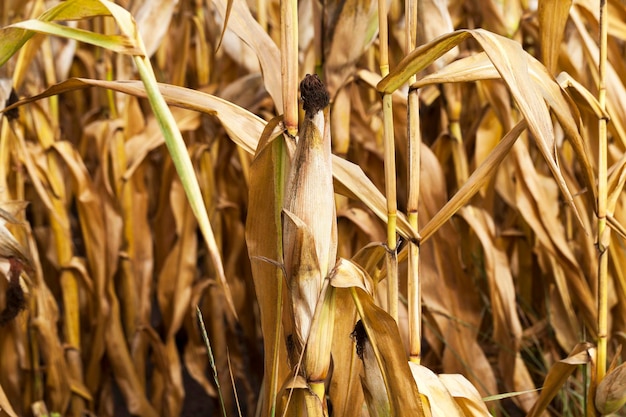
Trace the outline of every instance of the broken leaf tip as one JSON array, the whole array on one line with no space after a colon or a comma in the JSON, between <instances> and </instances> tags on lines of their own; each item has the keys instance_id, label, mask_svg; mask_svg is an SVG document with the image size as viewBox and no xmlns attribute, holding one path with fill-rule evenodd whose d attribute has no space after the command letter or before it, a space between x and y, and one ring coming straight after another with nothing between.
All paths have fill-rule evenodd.
<instances>
[{"instance_id":1,"label":"broken leaf tip","mask_svg":"<svg viewBox=\"0 0 626 417\"><path fill-rule=\"evenodd\" d=\"M308 118L311 117L316 113L324 108L329 104L330 98L329 94L324 84L317 74L307 74L300 84L300 91L303 104L303 108Z\"/></svg>"}]
</instances>

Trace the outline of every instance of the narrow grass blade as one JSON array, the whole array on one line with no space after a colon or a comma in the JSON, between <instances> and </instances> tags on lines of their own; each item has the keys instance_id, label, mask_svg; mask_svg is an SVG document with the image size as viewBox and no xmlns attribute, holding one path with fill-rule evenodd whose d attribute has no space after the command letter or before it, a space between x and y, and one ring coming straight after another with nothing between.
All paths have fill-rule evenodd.
<instances>
[{"instance_id":1,"label":"narrow grass blade","mask_svg":"<svg viewBox=\"0 0 626 417\"><path fill-rule=\"evenodd\" d=\"M215 363L213 353L211 347L210 340L207 334L202 314L200 308L196 305L196 316L201 329L203 339L205 343L207 349L207 353L213 374L214 380L216 384L217 389L223 416L227 417L224 401Z\"/></svg>"}]
</instances>

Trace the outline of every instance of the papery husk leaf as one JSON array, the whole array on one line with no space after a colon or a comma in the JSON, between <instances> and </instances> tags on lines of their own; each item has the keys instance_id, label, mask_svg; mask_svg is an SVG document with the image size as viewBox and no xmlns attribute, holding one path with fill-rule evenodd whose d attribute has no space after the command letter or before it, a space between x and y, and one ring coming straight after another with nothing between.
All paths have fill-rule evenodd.
<instances>
[{"instance_id":1,"label":"papery husk leaf","mask_svg":"<svg viewBox=\"0 0 626 417\"><path fill-rule=\"evenodd\" d=\"M358 357L350 337L357 319L357 312L349 290L344 288L335 288L336 298L335 304L336 308L332 350L333 366L333 371L328 391L330 400L333 407L333 415L340 415L346 417L360 417L362 413L362 407L364 399L359 375L362 370L362 362ZM333 281L331 278L331 286Z\"/></svg>"},{"instance_id":2,"label":"papery husk leaf","mask_svg":"<svg viewBox=\"0 0 626 417\"><path fill-rule=\"evenodd\" d=\"M359 340L357 335L357 350L361 350L361 359L363 363L361 378L362 389L367 408L371 417L381 417L395 415L392 411L388 392L386 387L385 380L375 353L372 344L366 336L363 340Z\"/></svg>"},{"instance_id":3,"label":"papery husk leaf","mask_svg":"<svg viewBox=\"0 0 626 417\"><path fill-rule=\"evenodd\" d=\"M309 227L299 217L284 208L283 213L283 232L284 260L291 297L290 302L293 309L297 335L300 347L303 347L309 335L311 325L321 291L322 283L322 278L317 259L313 236Z\"/></svg>"},{"instance_id":4,"label":"papery husk leaf","mask_svg":"<svg viewBox=\"0 0 626 417\"><path fill-rule=\"evenodd\" d=\"M549 370L544 381L543 388L536 403L526 417L536 417L541 415L546 409L549 404L556 395L572 372L578 369L578 365L583 365L589 363L595 357L595 349L589 343L581 343L574 348L568 357L559 361L552 366Z\"/></svg>"},{"instance_id":5,"label":"papery husk leaf","mask_svg":"<svg viewBox=\"0 0 626 417\"><path fill-rule=\"evenodd\" d=\"M276 416L301 417L324 417L325 415L322 403L317 395L312 391L304 378L300 375L293 377L289 377L281 389L280 394L280 401Z\"/></svg>"},{"instance_id":6,"label":"papery husk leaf","mask_svg":"<svg viewBox=\"0 0 626 417\"><path fill-rule=\"evenodd\" d=\"M371 295L357 287L352 287L351 292L367 334L368 339L373 349L384 383L387 393L387 399L392 415L401 415L424 416L424 411L420 400L419 393L411 375L405 352L395 320L387 313L376 305Z\"/></svg>"},{"instance_id":7,"label":"papery husk leaf","mask_svg":"<svg viewBox=\"0 0 626 417\"><path fill-rule=\"evenodd\" d=\"M328 280L326 280L320 294L318 304L311 325L311 330L308 336L304 359L304 365L308 380L312 382L322 383L327 377L331 361L331 350L333 338L336 313L336 289L328 284Z\"/></svg>"},{"instance_id":8,"label":"papery husk leaf","mask_svg":"<svg viewBox=\"0 0 626 417\"><path fill-rule=\"evenodd\" d=\"M322 278L326 276L335 262L337 241L336 232L336 221L334 195L332 177L330 128L326 120L328 115L320 111L312 118L306 117L302 123L298 142L286 186L283 206L285 210L291 213L302 221L309 229L315 250L318 268L321 275L318 280L318 295ZM292 223L283 223L283 249L288 280L298 278L291 273L292 256L299 256L291 251L294 237Z\"/></svg>"}]
</instances>

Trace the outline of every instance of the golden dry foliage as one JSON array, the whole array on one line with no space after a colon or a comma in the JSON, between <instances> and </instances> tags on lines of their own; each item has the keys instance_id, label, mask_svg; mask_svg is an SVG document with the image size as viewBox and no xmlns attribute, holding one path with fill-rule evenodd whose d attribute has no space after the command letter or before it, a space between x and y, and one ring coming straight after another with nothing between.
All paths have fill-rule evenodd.
<instances>
[{"instance_id":1,"label":"golden dry foliage","mask_svg":"<svg viewBox=\"0 0 626 417\"><path fill-rule=\"evenodd\" d=\"M3 115L0 127L0 256L7 261L0 284L0 416L91 415L395 416L584 415L616 413L624 404L623 346L626 342L626 174L626 7L621 0L608 0L608 59L602 62L600 6L592 1L534 1L350 0L319 1L84 0L2 0L0 10L0 108L22 100ZM325 83L331 103L315 104L303 93L305 112L295 112L299 79ZM598 283L604 267L598 249L607 254L608 359L604 357ZM598 358L609 365L606 379L595 372ZM196 317L196 305L205 319L207 342ZM388 28L379 28L379 12L387 13ZM608 141L603 145L602 120L608 120ZM392 296L398 276L400 297Z\"/></svg>"}]
</instances>

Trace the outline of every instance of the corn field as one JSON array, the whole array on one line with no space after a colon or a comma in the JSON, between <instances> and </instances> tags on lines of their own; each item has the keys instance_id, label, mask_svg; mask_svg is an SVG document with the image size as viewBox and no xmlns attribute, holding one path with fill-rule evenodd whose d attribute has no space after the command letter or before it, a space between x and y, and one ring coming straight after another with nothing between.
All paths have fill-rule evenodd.
<instances>
[{"instance_id":1,"label":"corn field","mask_svg":"<svg viewBox=\"0 0 626 417\"><path fill-rule=\"evenodd\" d=\"M3 0L0 4L0 261L5 279L0 279L0 416L372 416L582 416L625 415L626 394L626 193L626 3L621 0L486 0L482 1L434 0L213 0Z\"/></svg>"}]
</instances>

